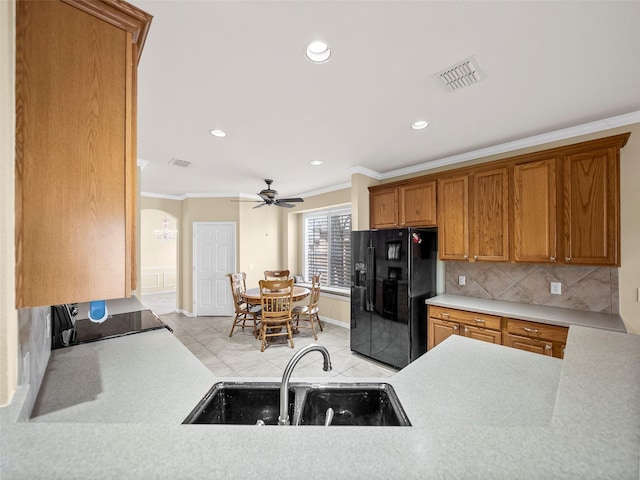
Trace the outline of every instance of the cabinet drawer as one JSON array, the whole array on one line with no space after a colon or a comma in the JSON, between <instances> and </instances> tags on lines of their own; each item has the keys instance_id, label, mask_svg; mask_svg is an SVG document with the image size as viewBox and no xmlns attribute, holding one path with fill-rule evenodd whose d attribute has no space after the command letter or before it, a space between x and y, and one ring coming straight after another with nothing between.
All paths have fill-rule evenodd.
<instances>
[{"instance_id":1,"label":"cabinet drawer","mask_svg":"<svg viewBox=\"0 0 640 480\"><path fill-rule=\"evenodd\" d=\"M544 339L557 342L566 343L569 328L526 321L522 320L508 319L507 322L507 333L517 335L538 339Z\"/></svg>"},{"instance_id":2,"label":"cabinet drawer","mask_svg":"<svg viewBox=\"0 0 640 480\"><path fill-rule=\"evenodd\" d=\"M429 315L433 318L454 321L465 324L489 329L500 330L501 328L501 318L502 317L472 312L433 306L429 306Z\"/></svg>"},{"instance_id":3,"label":"cabinet drawer","mask_svg":"<svg viewBox=\"0 0 640 480\"><path fill-rule=\"evenodd\" d=\"M498 344L498 345L502 344L502 332L493 330L481 327L469 326L466 325L461 327L461 334L466 337L490 343Z\"/></svg>"},{"instance_id":4,"label":"cabinet drawer","mask_svg":"<svg viewBox=\"0 0 640 480\"><path fill-rule=\"evenodd\" d=\"M505 345L509 347L548 356L553 356L553 346L551 342L516 335L506 334Z\"/></svg>"}]
</instances>

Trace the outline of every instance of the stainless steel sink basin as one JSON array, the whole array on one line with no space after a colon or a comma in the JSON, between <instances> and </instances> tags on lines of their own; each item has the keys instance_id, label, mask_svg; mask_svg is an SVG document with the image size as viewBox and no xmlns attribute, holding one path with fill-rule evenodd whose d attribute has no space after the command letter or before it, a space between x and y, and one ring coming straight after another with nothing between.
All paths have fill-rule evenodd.
<instances>
[{"instance_id":1,"label":"stainless steel sink basin","mask_svg":"<svg viewBox=\"0 0 640 480\"><path fill-rule=\"evenodd\" d=\"M411 425L393 389L389 384L380 383L370 384L336 384L311 388L308 392L301 412L299 425L324 425L327 417L327 412L330 407L333 411L332 426L407 426Z\"/></svg>"},{"instance_id":2,"label":"stainless steel sink basin","mask_svg":"<svg viewBox=\"0 0 640 480\"><path fill-rule=\"evenodd\" d=\"M324 425L328 408L333 408L332 426L346 425L357 426L407 426L411 425L391 385L384 383L329 383L325 384L305 383L290 383L289 388L289 397L288 410L292 425ZM215 384L183 422L185 424L229 424L252 425L256 424L277 425L279 413L280 383L255 382L220 382Z\"/></svg>"},{"instance_id":3,"label":"stainless steel sink basin","mask_svg":"<svg viewBox=\"0 0 640 480\"><path fill-rule=\"evenodd\" d=\"M280 385L276 383L253 383L231 382L219 382L214 385L183 422L183 424L225 424L254 425L261 420L266 425L277 425L279 410ZM290 416L293 410L293 403L295 399L295 392L289 390Z\"/></svg>"}]
</instances>

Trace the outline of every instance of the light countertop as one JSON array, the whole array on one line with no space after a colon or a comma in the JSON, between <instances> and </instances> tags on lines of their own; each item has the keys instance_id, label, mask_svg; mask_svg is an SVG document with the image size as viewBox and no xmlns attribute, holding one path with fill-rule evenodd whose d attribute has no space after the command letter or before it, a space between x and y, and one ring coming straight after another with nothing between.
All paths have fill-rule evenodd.
<instances>
[{"instance_id":1,"label":"light countertop","mask_svg":"<svg viewBox=\"0 0 640 480\"><path fill-rule=\"evenodd\" d=\"M443 294L428 299L424 302L428 305L441 306L441 307L475 311L479 313L491 314L518 319L538 322L567 327L575 325L604 329L621 332L628 332L620 315L547 306L505 301L448 294Z\"/></svg>"},{"instance_id":2,"label":"light countertop","mask_svg":"<svg viewBox=\"0 0 640 480\"><path fill-rule=\"evenodd\" d=\"M80 402L67 398L29 422L15 422L22 392L18 392L11 405L0 410L1 479L76 478L150 478L185 479L210 478L367 478L447 478L536 479L540 478L615 479L639 478L640 439L640 337L598 329L571 326L564 361L454 335L386 381L394 387L413 427L270 427L179 424L216 380L166 329L97 343L111 344L98 352L73 354L86 361L72 364L88 378L99 377L90 395L84 394ZM120 417L121 406L128 406L131 412ZM148 376L159 376L158 382L146 382ZM73 382L80 391L82 376ZM93 357L98 360L94 365L85 359ZM322 363L318 352L318 370Z\"/></svg>"}]
</instances>

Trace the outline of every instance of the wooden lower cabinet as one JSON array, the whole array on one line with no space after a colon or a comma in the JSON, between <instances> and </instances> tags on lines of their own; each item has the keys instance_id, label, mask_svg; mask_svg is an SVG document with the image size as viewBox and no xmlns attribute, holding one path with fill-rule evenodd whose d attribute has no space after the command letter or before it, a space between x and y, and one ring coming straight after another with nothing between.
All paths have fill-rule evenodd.
<instances>
[{"instance_id":1,"label":"wooden lower cabinet","mask_svg":"<svg viewBox=\"0 0 640 480\"><path fill-rule=\"evenodd\" d=\"M433 306L429 306L428 311L427 346L431 349L449 337L455 334L491 343L504 345L509 347L558 358L564 358L564 350L569 328L523 320L502 317L461 310Z\"/></svg>"},{"instance_id":2,"label":"wooden lower cabinet","mask_svg":"<svg viewBox=\"0 0 640 480\"><path fill-rule=\"evenodd\" d=\"M522 320L507 318L506 322L505 345L525 350L552 356L558 358L563 358L568 332L568 328L564 327Z\"/></svg>"},{"instance_id":3,"label":"wooden lower cabinet","mask_svg":"<svg viewBox=\"0 0 640 480\"><path fill-rule=\"evenodd\" d=\"M510 334L505 335L505 345L514 348L548 356L552 356L553 346L551 342L523 337Z\"/></svg>"},{"instance_id":4,"label":"wooden lower cabinet","mask_svg":"<svg viewBox=\"0 0 640 480\"><path fill-rule=\"evenodd\" d=\"M437 307L429 307L428 332L427 340L429 350L443 341L451 335L456 334L492 343L501 344L502 340L501 321L500 317L453 309Z\"/></svg>"}]
</instances>

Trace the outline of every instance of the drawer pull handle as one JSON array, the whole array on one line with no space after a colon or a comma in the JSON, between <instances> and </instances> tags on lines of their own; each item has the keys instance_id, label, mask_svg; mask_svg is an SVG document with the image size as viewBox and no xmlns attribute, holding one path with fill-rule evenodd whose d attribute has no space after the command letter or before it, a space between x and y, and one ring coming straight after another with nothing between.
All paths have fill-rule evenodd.
<instances>
[{"instance_id":1,"label":"drawer pull handle","mask_svg":"<svg viewBox=\"0 0 640 480\"><path fill-rule=\"evenodd\" d=\"M441 312L441 316L449 318L447 317L449 317L449 313L445 312Z\"/></svg>"},{"instance_id":2,"label":"drawer pull handle","mask_svg":"<svg viewBox=\"0 0 640 480\"><path fill-rule=\"evenodd\" d=\"M483 319L478 318L474 318L474 321L477 323L485 323L485 320Z\"/></svg>"},{"instance_id":3,"label":"drawer pull handle","mask_svg":"<svg viewBox=\"0 0 640 480\"><path fill-rule=\"evenodd\" d=\"M538 333L538 329L535 329L527 327L523 327L523 328L526 332L533 333Z\"/></svg>"}]
</instances>

